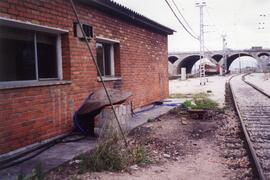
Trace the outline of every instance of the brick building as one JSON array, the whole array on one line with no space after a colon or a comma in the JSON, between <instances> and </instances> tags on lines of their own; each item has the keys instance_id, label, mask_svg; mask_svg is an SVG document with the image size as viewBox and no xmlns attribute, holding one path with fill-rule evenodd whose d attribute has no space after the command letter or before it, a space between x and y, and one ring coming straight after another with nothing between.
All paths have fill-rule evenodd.
<instances>
[{"instance_id":1,"label":"brick building","mask_svg":"<svg viewBox=\"0 0 270 180\"><path fill-rule=\"evenodd\" d=\"M76 29L76 19L68 0L0 0L0 155L11 151L70 131L72 124L72 115L78 108L91 91L102 87L84 41L79 38L79 33ZM93 37L89 42L96 56L107 86L113 88L119 88L133 93L132 102L135 107L139 107L167 97L168 93L167 35L172 34L173 30L157 23L126 8L109 0L76 0L75 4L81 20L89 35Z\"/></svg>"}]
</instances>

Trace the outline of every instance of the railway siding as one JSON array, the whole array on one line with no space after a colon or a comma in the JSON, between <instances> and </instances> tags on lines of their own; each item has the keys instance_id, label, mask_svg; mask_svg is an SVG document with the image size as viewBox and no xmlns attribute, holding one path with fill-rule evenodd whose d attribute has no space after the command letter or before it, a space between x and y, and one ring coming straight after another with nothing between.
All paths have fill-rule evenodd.
<instances>
[{"instance_id":1,"label":"railway siding","mask_svg":"<svg viewBox=\"0 0 270 180\"><path fill-rule=\"evenodd\" d=\"M247 131L249 137L251 141L251 145L255 151L257 158L262 169L263 176L267 179L270 179L270 98L266 96L243 81L241 76L237 76L232 78L230 82L231 88L233 92L235 101L244 124L244 127Z\"/></svg>"},{"instance_id":2,"label":"railway siding","mask_svg":"<svg viewBox=\"0 0 270 180\"><path fill-rule=\"evenodd\" d=\"M270 73L266 74L262 73L253 73L251 74L247 74L249 75L245 76L245 80L249 83L251 83L251 84L256 86L262 90L262 91L270 96Z\"/></svg>"}]
</instances>

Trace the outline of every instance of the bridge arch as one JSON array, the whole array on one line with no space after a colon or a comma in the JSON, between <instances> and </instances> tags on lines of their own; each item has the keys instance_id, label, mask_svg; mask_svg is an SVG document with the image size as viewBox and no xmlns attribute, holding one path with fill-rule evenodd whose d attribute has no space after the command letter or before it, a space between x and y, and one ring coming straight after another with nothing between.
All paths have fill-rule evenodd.
<instances>
[{"instance_id":1,"label":"bridge arch","mask_svg":"<svg viewBox=\"0 0 270 180\"><path fill-rule=\"evenodd\" d=\"M180 74L181 72L181 68L186 68L186 73L190 74L192 70L193 65L199 60L200 60L200 55L190 55L192 56L188 56L181 60L178 65L177 68L177 73Z\"/></svg>"},{"instance_id":2,"label":"bridge arch","mask_svg":"<svg viewBox=\"0 0 270 180\"><path fill-rule=\"evenodd\" d=\"M257 62L258 60L256 58L249 54L245 53L236 53L238 54L234 54L228 57L227 58L227 69L229 72L230 67L233 62L234 61L239 58L242 57L246 56L254 58Z\"/></svg>"},{"instance_id":3,"label":"bridge arch","mask_svg":"<svg viewBox=\"0 0 270 180\"><path fill-rule=\"evenodd\" d=\"M263 52L261 53L260 54L259 52L258 57L264 56L268 56L269 58L270 54Z\"/></svg>"},{"instance_id":4,"label":"bridge arch","mask_svg":"<svg viewBox=\"0 0 270 180\"><path fill-rule=\"evenodd\" d=\"M220 54L216 54L212 56L212 60L213 59L217 62L219 63L223 57L224 56Z\"/></svg>"},{"instance_id":5,"label":"bridge arch","mask_svg":"<svg viewBox=\"0 0 270 180\"><path fill-rule=\"evenodd\" d=\"M169 62L173 64L179 59L178 57L174 56L169 56L168 59Z\"/></svg>"}]
</instances>

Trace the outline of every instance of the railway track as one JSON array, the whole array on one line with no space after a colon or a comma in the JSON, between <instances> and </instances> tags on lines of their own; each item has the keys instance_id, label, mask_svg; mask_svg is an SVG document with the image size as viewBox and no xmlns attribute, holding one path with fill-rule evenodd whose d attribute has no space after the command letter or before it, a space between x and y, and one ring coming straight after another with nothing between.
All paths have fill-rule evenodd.
<instances>
[{"instance_id":1,"label":"railway track","mask_svg":"<svg viewBox=\"0 0 270 180\"><path fill-rule=\"evenodd\" d=\"M240 119L242 128L251 154L258 173L258 177L262 180L270 180L270 99L269 95L265 93L257 87L245 81L245 75L241 76L235 76L231 78L229 82L234 102L238 115Z\"/></svg>"}]
</instances>

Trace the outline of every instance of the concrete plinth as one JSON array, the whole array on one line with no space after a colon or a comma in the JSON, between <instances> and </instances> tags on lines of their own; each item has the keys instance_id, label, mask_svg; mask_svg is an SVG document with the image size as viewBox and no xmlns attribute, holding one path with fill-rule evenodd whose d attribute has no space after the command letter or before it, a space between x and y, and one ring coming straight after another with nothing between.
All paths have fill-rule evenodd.
<instances>
[{"instance_id":1,"label":"concrete plinth","mask_svg":"<svg viewBox=\"0 0 270 180\"><path fill-rule=\"evenodd\" d=\"M96 120L95 129L95 133L99 135L99 136L106 137L114 135L121 135L120 129L112 109L112 107L108 106L106 107L105 107L97 117ZM125 133L128 131L128 123L130 122L131 116L131 108L130 104L126 103L122 104L114 105L114 108L116 112L119 122L120 125L122 129Z\"/></svg>"},{"instance_id":2,"label":"concrete plinth","mask_svg":"<svg viewBox=\"0 0 270 180\"><path fill-rule=\"evenodd\" d=\"M181 68L181 80L186 80L186 68Z\"/></svg>"}]
</instances>

